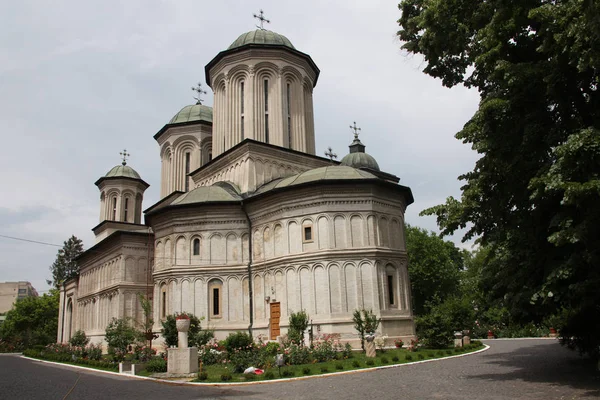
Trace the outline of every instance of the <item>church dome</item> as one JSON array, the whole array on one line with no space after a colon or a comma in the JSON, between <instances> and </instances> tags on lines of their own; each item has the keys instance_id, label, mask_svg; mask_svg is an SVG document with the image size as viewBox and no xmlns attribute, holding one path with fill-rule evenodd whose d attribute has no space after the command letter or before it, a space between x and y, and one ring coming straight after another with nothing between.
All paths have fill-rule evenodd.
<instances>
[{"instance_id":1,"label":"church dome","mask_svg":"<svg viewBox=\"0 0 600 400\"><path fill-rule=\"evenodd\" d=\"M379 166L375 158L367 153L355 152L357 153L351 153L345 156L341 161L340 165L347 166L355 168L368 168L373 170L380 171Z\"/></svg>"},{"instance_id":2,"label":"church dome","mask_svg":"<svg viewBox=\"0 0 600 400\"><path fill-rule=\"evenodd\" d=\"M251 44L258 45L273 45L284 46L295 50L295 48L289 39L282 35L272 31L262 29L258 29L253 31L247 32L239 36L228 48L229 50Z\"/></svg>"},{"instance_id":3,"label":"church dome","mask_svg":"<svg viewBox=\"0 0 600 400\"><path fill-rule=\"evenodd\" d=\"M236 191L236 189L232 186L228 187L227 185L221 184L219 185L215 184L211 186L200 186L186 193L171 203L171 205L197 204L202 203L229 202L239 202L242 198Z\"/></svg>"},{"instance_id":4,"label":"church dome","mask_svg":"<svg viewBox=\"0 0 600 400\"><path fill-rule=\"evenodd\" d=\"M103 178L122 178L141 179L140 175L132 168L126 165L119 165L112 168Z\"/></svg>"},{"instance_id":5,"label":"church dome","mask_svg":"<svg viewBox=\"0 0 600 400\"><path fill-rule=\"evenodd\" d=\"M213 108L200 104L196 104L194 105L189 105L184 107L170 120L168 124L174 124L191 122L198 121L203 121L212 123L213 112Z\"/></svg>"}]
</instances>

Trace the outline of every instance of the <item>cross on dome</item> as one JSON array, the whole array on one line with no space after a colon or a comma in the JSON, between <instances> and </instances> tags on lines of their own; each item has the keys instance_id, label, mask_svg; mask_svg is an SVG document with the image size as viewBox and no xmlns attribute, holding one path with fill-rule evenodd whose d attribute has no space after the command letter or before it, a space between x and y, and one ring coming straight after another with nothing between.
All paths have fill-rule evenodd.
<instances>
[{"instance_id":1,"label":"cross on dome","mask_svg":"<svg viewBox=\"0 0 600 400\"><path fill-rule=\"evenodd\" d=\"M201 105L203 100L202 101L201 95L206 94L208 92L202 89L202 84L199 82L197 85L197 87L191 87L191 90L197 92L197 97L194 97L194 99L198 102L195 104L200 105Z\"/></svg>"},{"instance_id":2,"label":"cross on dome","mask_svg":"<svg viewBox=\"0 0 600 400\"><path fill-rule=\"evenodd\" d=\"M122 153L121 151L120 154L123 157L122 164L124 167L126 164L126 157L129 157L130 155L125 148Z\"/></svg>"},{"instance_id":3,"label":"cross on dome","mask_svg":"<svg viewBox=\"0 0 600 400\"><path fill-rule=\"evenodd\" d=\"M336 153L333 153L332 147L329 146L324 154L325 154L325 156L329 157L331 161L332 161L338 157Z\"/></svg>"},{"instance_id":4,"label":"cross on dome","mask_svg":"<svg viewBox=\"0 0 600 400\"><path fill-rule=\"evenodd\" d=\"M259 15L255 14L252 16L260 21L260 26L256 25L256 26L262 30L264 30L263 23L265 23L263 22L270 23L270 20L266 19L263 14L263 10L261 8L260 11Z\"/></svg>"},{"instance_id":5,"label":"cross on dome","mask_svg":"<svg viewBox=\"0 0 600 400\"><path fill-rule=\"evenodd\" d=\"M359 131L361 131L361 128L356 126L356 122L354 120L353 125L354 126L350 126L350 129L352 129L354 134L354 138L357 139L358 139Z\"/></svg>"}]
</instances>

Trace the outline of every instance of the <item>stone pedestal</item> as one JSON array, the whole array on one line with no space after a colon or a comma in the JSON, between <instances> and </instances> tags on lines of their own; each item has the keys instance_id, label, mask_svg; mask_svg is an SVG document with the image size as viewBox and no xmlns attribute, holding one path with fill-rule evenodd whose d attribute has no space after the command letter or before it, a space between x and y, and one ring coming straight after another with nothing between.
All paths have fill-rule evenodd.
<instances>
[{"instance_id":1,"label":"stone pedestal","mask_svg":"<svg viewBox=\"0 0 600 400\"><path fill-rule=\"evenodd\" d=\"M463 345L463 336L462 332L455 332L454 335L455 339L454 340L454 347L462 347Z\"/></svg>"},{"instance_id":2,"label":"stone pedestal","mask_svg":"<svg viewBox=\"0 0 600 400\"><path fill-rule=\"evenodd\" d=\"M168 373L175 375L195 373L198 372L198 350L196 347L186 348L171 348L167 349L168 353L167 368Z\"/></svg>"},{"instance_id":3,"label":"stone pedestal","mask_svg":"<svg viewBox=\"0 0 600 400\"><path fill-rule=\"evenodd\" d=\"M364 337L366 338L365 345L366 357L371 358L372 358L376 357L376 350L374 340L375 336L373 335L368 335Z\"/></svg>"},{"instance_id":4,"label":"stone pedestal","mask_svg":"<svg viewBox=\"0 0 600 400\"><path fill-rule=\"evenodd\" d=\"M470 345L471 341L470 342L470 337L468 336L464 336L463 339L463 346L465 346Z\"/></svg>"}]
</instances>

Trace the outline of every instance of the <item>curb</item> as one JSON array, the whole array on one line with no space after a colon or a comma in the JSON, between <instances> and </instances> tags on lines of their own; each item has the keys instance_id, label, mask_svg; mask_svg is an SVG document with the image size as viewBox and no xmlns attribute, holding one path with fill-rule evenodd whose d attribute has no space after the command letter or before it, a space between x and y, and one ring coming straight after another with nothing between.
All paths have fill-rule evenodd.
<instances>
[{"instance_id":1,"label":"curb","mask_svg":"<svg viewBox=\"0 0 600 400\"><path fill-rule=\"evenodd\" d=\"M38 359L25 356L20 356L23 358L44 363L51 364L85 370L92 372L98 372L128 378L146 380L174 385L189 386L241 386L280 383L282 382L303 380L359 373L402 367L431 362L441 361L456 358L469 356L486 351L491 347L484 343L484 348L468 353L432 359L416 361L406 363L366 368L348 371L344 371L315 375L298 377L274 379L262 381L236 382L224 382L214 383L175 381L135 375L120 374L116 372L100 370L92 368L43 360Z\"/></svg>"}]
</instances>

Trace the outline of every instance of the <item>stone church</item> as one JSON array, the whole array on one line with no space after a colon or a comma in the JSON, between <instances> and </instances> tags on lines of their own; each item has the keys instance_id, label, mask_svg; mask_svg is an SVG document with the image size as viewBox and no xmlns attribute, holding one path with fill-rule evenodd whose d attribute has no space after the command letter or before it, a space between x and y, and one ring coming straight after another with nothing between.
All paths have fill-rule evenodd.
<instances>
[{"instance_id":1,"label":"stone church","mask_svg":"<svg viewBox=\"0 0 600 400\"><path fill-rule=\"evenodd\" d=\"M261 334L273 340L287 332L289 313L304 310L309 314L315 333L335 333L356 346L358 342L351 315L356 308L372 309L381 319L379 333L406 341L414 336L414 329L404 233L404 212L413 199L410 188L400 185L398 176L381 171L375 159L366 152L354 123L354 139L341 162L316 155L312 96L320 71L311 57L295 48L286 37L271 31L259 29L240 35L227 49L220 52L205 67L206 82L214 92L214 108L197 103L183 108L155 134L161 162L160 200L142 212L143 195L149 185L124 160L95 182L100 192L100 223L93 229L97 243L79 256L80 276L64 283L61 290L58 342L65 342L80 328L96 343L103 342L105 329L111 319L128 317L140 324L144 319L137 293L148 295L153 304L154 332L159 334L162 320L169 314L186 311L205 318L202 326L212 328L220 340L233 331L251 329L254 336Z\"/></svg>"}]
</instances>

